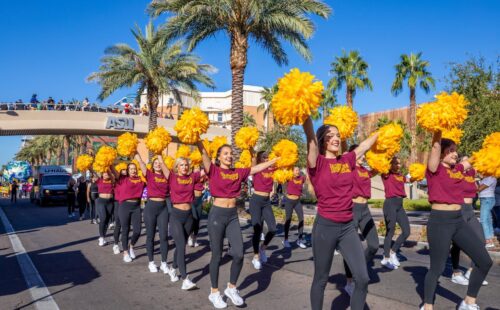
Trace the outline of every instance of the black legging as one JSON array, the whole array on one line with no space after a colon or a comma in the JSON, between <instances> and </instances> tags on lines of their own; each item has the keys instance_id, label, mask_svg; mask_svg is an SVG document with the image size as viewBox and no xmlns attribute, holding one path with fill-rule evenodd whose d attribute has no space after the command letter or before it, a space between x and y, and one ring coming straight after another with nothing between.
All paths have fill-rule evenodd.
<instances>
[{"instance_id":1,"label":"black legging","mask_svg":"<svg viewBox=\"0 0 500 310\"><path fill-rule=\"evenodd\" d=\"M157 227L158 227L160 243L161 261L166 263L168 252L168 231L169 215L165 200L161 201L148 200L145 207L143 216L146 229L146 248L149 261L152 262L154 254L154 240Z\"/></svg>"},{"instance_id":2,"label":"black legging","mask_svg":"<svg viewBox=\"0 0 500 310\"><path fill-rule=\"evenodd\" d=\"M191 232L193 223L193 219L192 210L188 210L184 211L173 207L172 212L170 218L170 224L172 231L172 235L174 239L175 245L174 257L173 264L173 268L179 268L180 273L182 279L186 279L187 275L186 266L185 254L186 250L186 242L188 237Z\"/></svg>"},{"instance_id":3,"label":"black legging","mask_svg":"<svg viewBox=\"0 0 500 310\"><path fill-rule=\"evenodd\" d=\"M193 235L196 237L198 234L200 226L200 223L202 215L202 209L203 195L196 197L192 205L193 223Z\"/></svg>"},{"instance_id":4,"label":"black legging","mask_svg":"<svg viewBox=\"0 0 500 310\"><path fill-rule=\"evenodd\" d=\"M100 219L99 226L99 233L100 237L104 238L106 235L108 227L108 225L111 219L111 214L113 213L114 209L114 202L112 198L99 198L96 200L97 210Z\"/></svg>"},{"instance_id":5,"label":"black legging","mask_svg":"<svg viewBox=\"0 0 500 310\"><path fill-rule=\"evenodd\" d=\"M115 223L113 232L114 244L117 245L119 244L120 239L119 239L121 231L121 224L119 216L119 212L121 205L118 201L115 200L114 203L114 210L113 214L114 222Z\"/></svg>"},{"instance_id":6,"label":"black legging","mask_svg":"<svg viewBox=\"0 0 500 310\"><path fill-rule=\"evenodd\" d=\"M97 219L96 214L97 214L96 209L96 199L98 198L98 194L96 193L90 193L89 211L91 220L95 220Z\"/></svg>"},{"instance_id":7,"label":"black legging","mask_svg":"<svg viewBox=\"0 0 500 310\"><path fill-rule=\"evenodd\" d=\"M87 207L87 199L85 194L81 194L77 195L77 197L79 210L79 214L81 218L84 214Z\"/></svg>"},{"instance_id":8,"label":"black legging","mask_svg":"<svg viewBox=\"0 0 500 310\"><path fill-rule=\"evenodd\" d=\"M394 197L385 199L383 207L383 211L386 228L386 235L384 241L384 256L389 258L390 254L390 250L396 253L410 235L410 226L408 218L406 213L403 207L403 198L399 197ZM392 239L395 233L396 223L400 225L402 231L394 243L393 243Z\"/></svg>"},{"instance_id":9,"label":"black legging","mask_svg":"<svg viewBox=\"0 0 500 310\"><path fill-rule=\"evenodd\" d=\"M263 222L267 223L268 231L265 236L264 245L267 246L270 242L274 236L276 232L276 223L271 204L270 200L268 196L262 196L253 194L250 200L249 209L251 216L251 220L254 231L252 242L253 246L254 254L258 254L259 252L260 236L263 230Z\"/></svg>"},{"instance_id":10,"label":"black legging","mask_svg":"<svg viewBox=\"0 0 500 310\"><path fill-rule=\"evenodd\" d=\"M337 223L327 219L318 214L313 225L312 236L312 242L314 265L314 275L310 293L311 308L314 310L323 309L324 292L330 273L334 252L337 247L352 271L355 285L353 294L351 298L351 309L356 310L363 309L365 303L369 278L362 245L352 221L347 223Z\"/></svg>"},{"instance_id":11,"label":"black legging","mask_svg":"<svg viewBox=\"0 0 500 310\"><path fill-rule=\"evenodd\" d=\"M140 236L141 230L141 215L140 200L135 201L125 201L120 205L119 212L119 216L122 228L121 235L122 247L123 251L127 251L129 247L129 232L131 224L133 228L133 233L130 242L131 245L134 246L138 240Z\"/></svg>"},{"instance_id":12,"label":"black legging","mask_svg":"<svg viewBox=\"0 0 500 310\"><path fill-rule=\"evenodd\" d=\"M11 191L11 203L17 203L17 191Z\"/></svg>"},{"instance_id":13,"label":"black legging","mask_svg":"<svg viewBox=\"0 0 500 310\"><path fill-rule=\"evenodd\" d=\"M484 245L470 226L465 223L460 210L456 211L448 211L432 210L427 225L427 237L429 245L430 264L430 268L425 277L424 286L424 302L428 304L433 304L437 282L445 267L450 247L453 242L465 252L472 260L476 266L472 271L469 280L469 284L467 292L467 296L476 298L483 281L492 265L492 261Z\"/></svg>"},{"instance_id":14,"label":"black legging","mask_svg":"<svg viewBox=\"0 0 500 310\"><path fill-rule=\"evenodd\" d=\"M353 210L353 223L355 230L360 229L362 237L366 240L367 246L364 252L367 264L370 264L372 262L374 257L377 252L379 245L378 236L375 224L373 220L370 212L367 203L354 203ZM352 278L352 273L348 265L344 259L344 264L347 278Z\"/></svg>"},{"instance_id":15,"label":"black legging","mask_svg":"<svg viewBox=\"0 0 500 310\"><path fill-rule=\"evenodd\" d=\"M232 257L232 261L230 269L230 283L235 286L243 265L243 240L236 207L230 208L224 208L216 206L212 206L209 213L208 220L208 232L212 256L210 262L209 269L212 288L218 288L219 267L222 255L224 240L226 236L231 246L230 250L230 254Z\"/></svg>"},{"instance_id":16,"label":"black legging","mask_svg":"<svg viewBox=\"0 0 500 310\"><path fill-rule=\"evenodd\" d=\"M75 194L73 193L68 193L67 198L68 210L68 214L71 215L73 214L75 207Z\"/></svg>"},{"instance_id":17,"label":"black legging","mask_svg":"<svg viewBox=\"0 0 500 310\"><path fill-rule=\"evenodd\" d=\"M284 227L285 240L288 240L289 232L292 216L294 209L298 217L299 222L298 227L299 239L302 239L303 235L304 217L303 208L300 202L300 199L295 199L286 198L285 201L285 211L286 217Z\"/></svg>"},{"instance_id":18,"label":"black legging","mask_svg":"<svg viewBox=\"0 0 500 310\"><path fill-rule=\"evenodd\" d=\"M477 237L479 237L482 242L485 243L485 239L482 226L475 216L474 211L472 204L463 204L461 210L463 219L470 227L473 230ZM454 270L457 270L459 268L460 254L460 248L454 242L450 251L452 264ZM474 267L474 263L472 262L471 266Z\"/></svg>"}]
</instances>

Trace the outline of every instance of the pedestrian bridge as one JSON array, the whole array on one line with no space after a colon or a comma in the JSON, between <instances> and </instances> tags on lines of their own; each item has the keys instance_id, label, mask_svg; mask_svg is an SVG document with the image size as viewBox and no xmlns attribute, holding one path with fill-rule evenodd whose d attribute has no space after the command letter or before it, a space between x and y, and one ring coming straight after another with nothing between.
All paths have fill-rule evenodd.
<instances>
[{"instance_id":1,"label":"pedestrian bridge","mask_svg":"<svg viewBox=\"0 0 500 310\"><path fill-rule=\"evenodd\" d=\"M28 110L11 110L9 111L0 111L0 136L17 135L88 135L111 136L118 136L127 131L135 133L140 137L144 137L148 132L148 116L131 115L112 113L81 111ZM204 137L211 139L216 136L226 136L230 141L230 130L214 126L210 126L207 133ZM176 120L158 118L158 126L164 126L172 136L174 141L178 142L174 128Z\"/></svg>"}]
</instances>

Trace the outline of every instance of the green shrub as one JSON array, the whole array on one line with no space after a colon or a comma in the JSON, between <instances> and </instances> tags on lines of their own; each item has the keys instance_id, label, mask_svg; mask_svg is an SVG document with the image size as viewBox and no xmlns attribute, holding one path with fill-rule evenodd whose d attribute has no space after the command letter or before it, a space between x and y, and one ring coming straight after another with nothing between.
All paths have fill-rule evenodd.
<instances>
[{"instance_id":1,"label":"green shrub","mask_svg":"<svg viewBox=\"0 0 500 310\"><path fill-rule=\"evenodd\" d=\"M431 206L427 199L418 199L412 200L405 198L403 201L403 206L405 210L410 211L429 211L431 210ZM368 203L371 207L376 208L382 208L384 203L385 199L370 199L369 198Z\"/></svg>"}]
</instances>

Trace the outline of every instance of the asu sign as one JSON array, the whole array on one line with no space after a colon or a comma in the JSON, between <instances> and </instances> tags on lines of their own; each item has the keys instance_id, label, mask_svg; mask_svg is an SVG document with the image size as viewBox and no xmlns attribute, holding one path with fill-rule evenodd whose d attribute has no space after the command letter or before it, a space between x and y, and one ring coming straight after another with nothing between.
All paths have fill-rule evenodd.
<instances>
[{"instance_id":1,"label":"asu sign","mask_svg":"<svg viewBox=\"0 0 500 310\"><path fill-rule=\"evenodd\" d=\"M134 129L134 120L133 118L119 117L110 116L107 118L106 125L106 129L127 130L133 131Z\"/></svg>"}]
</instances>

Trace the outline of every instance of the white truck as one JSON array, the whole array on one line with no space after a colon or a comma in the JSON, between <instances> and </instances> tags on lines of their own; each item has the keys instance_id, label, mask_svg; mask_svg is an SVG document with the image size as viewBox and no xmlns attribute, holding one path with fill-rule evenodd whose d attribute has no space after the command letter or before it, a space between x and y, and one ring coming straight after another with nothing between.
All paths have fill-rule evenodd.
<instances>
[{"instance_id":1,"label":"white truck","mask_svg":"<svg viewBox=\"0 0 500 310\"><path fill-rule=\"evenodd\" d=\"M50 166L40 166L33 170L33 184L30 196L30 201L38 204L43 207L47 205L51 202L67 202L68 183L72 173L72 170L70 166L62 166L52 165Z\"/></svg>"}]
</instances>

